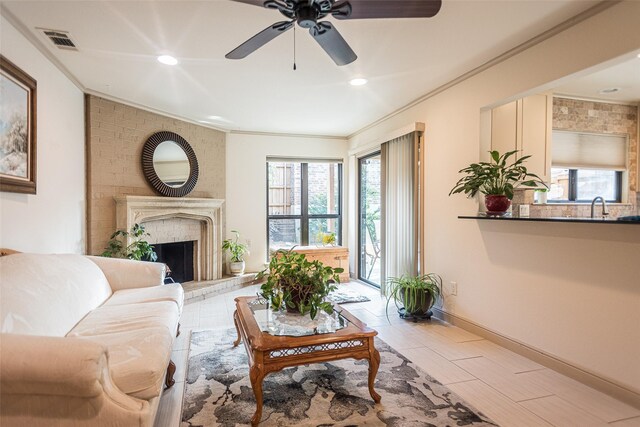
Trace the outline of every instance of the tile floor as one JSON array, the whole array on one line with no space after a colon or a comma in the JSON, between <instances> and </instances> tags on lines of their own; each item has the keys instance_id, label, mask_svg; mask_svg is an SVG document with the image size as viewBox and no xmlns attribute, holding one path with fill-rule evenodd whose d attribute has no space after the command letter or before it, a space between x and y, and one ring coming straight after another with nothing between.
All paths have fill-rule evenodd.
<instances>
[{"instance_id":1,"label":"tile floor","mask_svg":"<svg viewBox=\"0 0 640 427\"><path fill-rule=\"evenodd\" d=\"M390 315L390 323L385 314L385 302L375 289L352 281L349 286L368 296L372 301L344 305L350 312L376 330L382 339L503 427L546 426L566 427L571 426L587 427L591 426L640 427L640 410L634 408L462 329L436 320L414 324ZM154 427L175 427L180 425L181 406L189 342L189 330L233 328L232 314L235 306L234 297L241 295L254 295L259 286L251 286L196 302L186 304L181 320L181 333L174 345L173 359L177 366L174 387L163 394Z\"/></svg>"}]
</instances>

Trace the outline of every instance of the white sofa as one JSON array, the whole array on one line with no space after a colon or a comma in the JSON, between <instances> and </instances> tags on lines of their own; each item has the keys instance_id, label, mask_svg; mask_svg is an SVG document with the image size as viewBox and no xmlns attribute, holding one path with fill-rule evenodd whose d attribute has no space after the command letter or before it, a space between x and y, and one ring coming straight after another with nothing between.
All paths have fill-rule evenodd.
<instances>
[{"instance_id":1,"label":"white sofa","mask_svg":"<svg viewBox=\"0 0 640 427\"><path fill-rule=\"evenodd\" d=\"M163 285L165 264L67 254L63 255L14 254L0 257L0 423L1 427L20 426L152 426L160 399L183 304L183 292L180 285Z\"/></svg>"}]
</instances>

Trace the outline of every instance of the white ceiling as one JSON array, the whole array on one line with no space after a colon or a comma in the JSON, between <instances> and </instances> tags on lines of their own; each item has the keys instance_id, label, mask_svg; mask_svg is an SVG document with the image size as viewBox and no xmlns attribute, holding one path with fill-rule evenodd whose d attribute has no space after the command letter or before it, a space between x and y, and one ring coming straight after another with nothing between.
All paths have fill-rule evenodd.
<instances>
[{"instance_id":1,"label":"white ceiling","mask_svg":"<svg viewBox=\"0 0 640 427\"><path fill-rule=\"evenodd\" d=\"M444 0L439 14L433 18L337 21L333 22L358 55L354 63L338 68L303 28L297 28L297 71L292 71L294 31L287 32L243 60L227 60L224 55L251 36L284 17L276 11L226 0L185 1L161 1L9 1L1 3L12 15L42 41L51 52L87 90L196 121L207 120L217 127L232 130L320 135L347 136L425 94L594 5L597 1L573 0ZM80 50L73 52L57 49L37 31L37 27L68 31ZM158 54L172 54L180 60L179 66L170 67L155 61ZM347 81L354 77L367 77L369 85L353 88ZM207 119L216 115L223 119Z\"/></svg>"},{"instance_id":2,"label":"white ceiling","mask_svg":"<svg viewBox=\"0 0 640 427\"><path fill-rule=\"evenodd\" d=\"M631 60L574 80L568 83L562 85L554 89L554 93L571 96L628 103L636 103L640 102L640 58L636 57ZM601 89L618 88L618 92L607 94L600 93Z\"/></svg>"}]
</instances>

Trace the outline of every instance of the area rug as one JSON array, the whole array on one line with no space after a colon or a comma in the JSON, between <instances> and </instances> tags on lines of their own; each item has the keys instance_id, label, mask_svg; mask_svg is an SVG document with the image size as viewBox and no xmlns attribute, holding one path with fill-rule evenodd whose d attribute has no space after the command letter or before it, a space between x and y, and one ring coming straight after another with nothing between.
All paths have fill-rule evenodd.
<instances>
[{"instance_id":1,"label":"area rug","mask_svg":"<svg viewBox=\"0 0 640 427\"><path fill-rule=\"evenodd\" d=\"M341 304L361 302L366 302L371 300L369 298L347 287L349 285L340 285L338 289L330 293L328 297L337 304Z\"/></svg>"},{"instance_id":2,"label":"area rug","mask_svg":"<svg viewBox=\"0 0 640 427\"><path fill-rule=\"evenodd\" d=\"M491 421L382 341L376 338L376 347L380 352L381 362L375 386L382 399L381 404L375 404L369 394L367 386L368 362L349 359L290 368L268 375L264 380L264 405L261 426L382 426L407 427L448 426L496 426ZM247 356L243 345L234 348L232 344L236 337L235 329L211 331L198 331L192 333L184 398L181 427L210 426L236 427L249 424L256 407L254 395L249 381Z\"/></svg>"}]
</instances>

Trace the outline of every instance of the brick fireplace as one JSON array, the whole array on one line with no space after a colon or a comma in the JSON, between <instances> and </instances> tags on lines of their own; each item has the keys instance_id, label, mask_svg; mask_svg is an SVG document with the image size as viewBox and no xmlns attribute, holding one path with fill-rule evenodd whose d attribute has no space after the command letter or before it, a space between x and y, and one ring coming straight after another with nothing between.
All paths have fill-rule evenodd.
<instances>
[{"instance_id":1,"label":"brick fireplace","mask_svg":"<svg viewBox=\"0 0 640 427\"><path fill-rule=\"evenodd\" d=\"M135 223L144 224L146 229L151 235L147 240L152 244L159 244L188 241L194 241L193 255L194 265L193 273L194 281L207 281L221 278L223 273L221 244L223 239L222 232L222 207L225 200L205 198L178 198L128 195L121 197L116 197L116 216L117 228L129 230Z\"/></svg>"}]
</instances>

